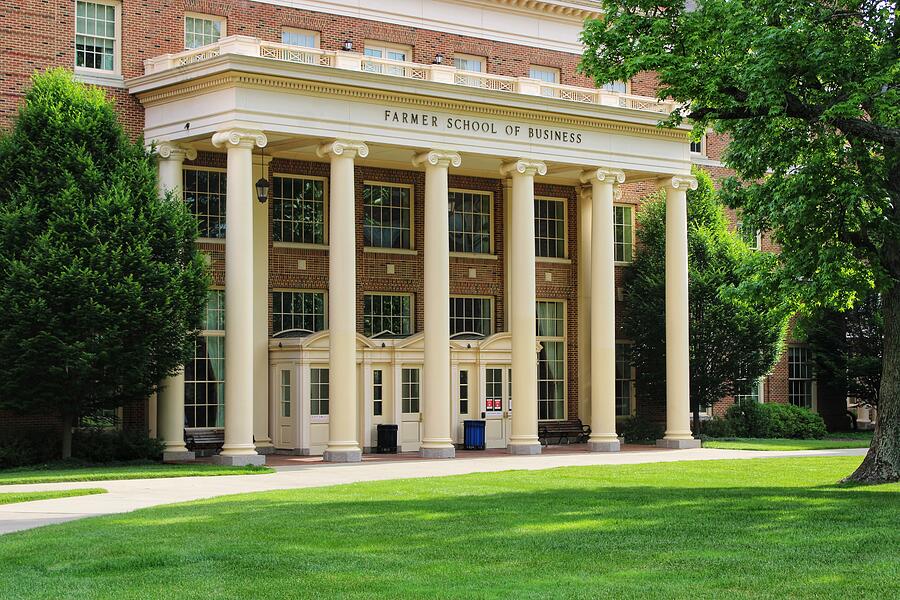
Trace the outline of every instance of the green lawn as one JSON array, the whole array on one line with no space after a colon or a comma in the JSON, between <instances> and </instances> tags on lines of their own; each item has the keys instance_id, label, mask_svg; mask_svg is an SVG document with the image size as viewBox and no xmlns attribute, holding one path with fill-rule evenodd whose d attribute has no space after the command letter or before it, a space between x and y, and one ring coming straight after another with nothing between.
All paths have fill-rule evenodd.
<instances>
[{"instance_id":1,"label":"green lawn","mask_svg":"<svg viewBox=\"0 0 900 600\"><path fill-rule=\"evenodd\" d=\"M834 483L861 462L859 456L694 462L521 471L418 480L376 482L327 488L240 495L68 523L0 537L0 598L15 598L599 598L900 598L900 529L897 525L900 484L870 487L843 487Z\"/></svg>"},{"instance_id":2,"label":"green lawn","mask_svg":"<svg viewBox=\"0 0 900 600\"><path fill-rule=\"evenodd\" d=\"M727 438L704 440L703 447L710 448L740 450L779 451L835 449L854 448L866 448L870 445L872 432L831 433L824 439L775 439L753 438Z\"/></svg>"},{"instance_id":3,"label":"green lawn","mask_svg":"<svg viewBox=\"0 0 900 600\"><path fill-rule=\"evenodd\" d=\"M62 490L28 492L0 493L0 505L59 498L89 495L106 493L106 489L96 488L86 488L82 489Z\"/></svg>"},{"instance_id":4,"label":"green lawn","mask_svg":"<svg viewBox=\"0 0 900 600\"><path fill-rule=\"evenodd\" d=\"M271 473L275 471L268 467L235 467L205 464L171 464L152 463L124 465L79 467L74 466L43 468L23 468L0 470L0 485L63 482L98 481L124 479L164 478L176 477Z\"/></svg>"}]
</instances>

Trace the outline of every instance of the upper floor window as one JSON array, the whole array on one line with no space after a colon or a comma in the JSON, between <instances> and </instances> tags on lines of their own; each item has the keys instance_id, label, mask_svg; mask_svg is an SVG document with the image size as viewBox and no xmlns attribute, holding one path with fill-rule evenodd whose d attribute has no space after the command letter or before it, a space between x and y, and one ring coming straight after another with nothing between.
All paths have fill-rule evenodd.
<instances>
[{"instance_id":1,"label":"upper floor window","mask_svg":"<svg viewBox=\"0 0 900 600\"><path fill-rule=\"evenodd\" d=\"M76 1L75 67L79 69L88 69L115 73L120 70L118 57L119 35L119 5L108 2L90 2Z\"/></svg>"},{"instance_id":2,"label":"upper floor window","mask_svg":"<svg viewBox=\"0 0 900 600\"><path fill-rule=\"evenodd\" d=\"M449 206L449 248L451 252L483 253L487 254L491 252L491 224L493 196L490 192L478 192L459 190L450 190L448 194Z\"/></svg>"},{"instance_id":3,"label":"upper floor window","mask_svg":"<svg viewBox=\"0 0 900 600\"><path fill-rule=\"evenodd\" d=\"M225 238L226 186L226 173L221 170L215 170L195 168L185 168L183 172L183 197L190 210L197 219L200 237L211 238Z\"/></svg>"},{"instance_id":4,"label":"upper floor window","mask_svg":"<svg viewBox=\"0 0 900 600\"><path fill-rule=\"evenodd\" d=\"M184 44L186 49L192 49L217 42L226 35L226 19L222 17L204 15L188 14L185 17L184 34Z\"/></svg>"},{"instance_id":5,"label":"upper floor window","mask_svg":"<svg viewBox=\"0 0 900 600\"><path fill-rule=\"evenodd\" d=\"M705 145L706 135L697 140L691 140L690 145L690 152L693 154L705 155Z\"/></svg>"},{"instance_id":6,"label":"upper floor window","mask_svg":"<svg viewBox=\"0 0 900 600\"><path fill-rule=\"evenodd\" d=\"M312 244L324 244L326 237L325 207L326 199L324 179L307 177L277 176L272 178L273 224L273 242L292 242Z\"/></svg>"},{"instance_id":7,"label":"upper floor window","mask_svg":"<svg viewBox=\"0 0 900 600\"><path fill-rule=\"evenodd\" d=\"M602 85L602 89L606 91L621 93L627 93L627 86L626 82L622 81L613 81Z\"/></svg>"},{"instance_id":8,"label":"upper floor window","mask_svg":"<svg viewBox=\"0 0 900 600\"><path fill-rule=\"evenodd\" d=\"M462 333L477 333L487 337L493 333L493 299L489 297L474 297L450 296L450 335Z\"/></svg>"},{"instance_id":9,"label":"upper floor window","mask_svg":"<svg viewBox=\"0 0 900 600\"><path fill-rule=\"evenodd\" d=\"M761 244L761 231L753 229L744 226L743 222L737 222L737 231L742 240L744 241L751 250L760 250Z\"/></svg>"},{"instance_id":10,"label":"upper floor window","mask_svg":"<svg viewBox=\"0 0 900 600\"><path fill-rule=\"evenodd\" d=\"M364 225L363 230L365 246L382 248L411 249L411 186L375 183L365 183L363 189Z\"/></svg>"},{"instance_id":11,"label":"upper floor window","mask_svg":"<svg viewBox=\"0 0 900 600\"><path fill-rule=\"evenodd\" d=\"M299 329L314 332L324 330L326 326L325 294L321 292L309 291L273 291L272 296L272 307L273 329L275 333L293 329Z\"/></svg>"},{"instance_id":12,"label":"upper floor window","mask_svg":"<svg viewBox=\"0 0 900 600\"><path fill-rule=\"evenodd\" d=\"M535 198L535 251L537 257L560 258L565 258L565 242L566 238L565 231L566 227L565 208L566 203L564 199L541 198Z\"/></svg>"},{"instance_id":13,"label":"upper floor window","mask_svg":"<svg viewBox=\"0 0 900 600\"><path fill-rule=\"evenodd\" d=\"M456 69L467 71L481 73L486 71L486 59L485 57L462 54L455 54L453 58L453 64Z\"/></svg>"},{"instance_id":14,"label":"upper floor window","mask_svg":"<svg viewBox=\"0 0 900 600\"><path fill-rule=\"evenodd\" d=\"M543 82L556 84L560 82L560 70L552 67L537 66L531 65L529 71L529 78L537 79Z\"/></svg>"},{"instance_id":15,"label":"upper floor window","mask_svg":"<svg viewBox=\"0 0 900 600\"><path fill-rule=\"evenodd\" d=\"M412 334L412 297L407 294L394 294L366 293L364 297L363 326L364 335L370 337L385 333L393 335L406 336Z\"/></svg>"},{"instance_id":16,"label":"upper floor window","mask_svg":"<svg viewBox=\"0 0 900 600\"><path fill-rule=\"evenodd\" d=\"M633 259L634 233L633 220L633 209L631 206L617 205L614 208L615 254L614 258L616 262L630 263Z\"/></svg>"},{"instance_id":17,"label":"upper floor window","mask_svg":"<svg viewBox=\"0 0 900 600\"><path fill-rule=\"evenodd\" d=\"M286 28L282 30L281 39L282 43L296 46L300 46L312 48L319 48L319 33L310 30Z\"/></svg>"},{"instance_id":18,"label":"upper floor window","mask_svg":"<svg viewBox=\"0 0 900 600\"><path fill-rule=\"evenodd\" d=\"M760 389L761 391L761 379L743 379L736 382L735 399L736 403L759 403L761 399Z\"/></svg>"},{"instance_id":19,"label":"upper floor window","mask_svg":"<svg viewBox=\"0 0 900 600\"><path fill-rule=\"evenodd\" d=\"M364 52L365 57L380 58L399 61L409 61L412 54L411 47L403 45L392 44L379 41L371 41L367 40L365 43Z\"/></svg>"}]
</instances>

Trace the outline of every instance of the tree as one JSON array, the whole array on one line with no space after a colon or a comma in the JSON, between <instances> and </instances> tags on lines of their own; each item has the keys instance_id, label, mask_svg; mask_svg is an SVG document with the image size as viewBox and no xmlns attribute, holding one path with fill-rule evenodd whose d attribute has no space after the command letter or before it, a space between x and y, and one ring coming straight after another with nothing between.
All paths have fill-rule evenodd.
<instances>
[{"instance_id":1,"label":"tree","mask_svg":"<svg viewBox=\"0 0 900 600\"><path fill-rule=\"evenodd\" d=\"M197 225L183 203L170 196L160 200L154 157L138 143L129 142L116 117L115 109L99 88L83 86L64 70L36 74L11 131L0 136L0 407L25 412L59 415L63 423L63 458L70 456L72 426L79 417L147 398L162 378L170 374L191 355L196 328L200 324L208 283L205 261L194 245Z\"/></svg>"},{"instance_id":2,"label":"tree","mask_svg":"<svg viewBox=\"0 0 900 600\"><path fill-rule=\"evenodd\" d=\"M774 296L761 296L753 303L748 302L735 291L744 282L760 281L773 262L773 255L753 252L737 233L730 232L724 209L717 197L711 177L703 170L697 169L698 189L688 192L688 256L690 291L690 394L695 432L699 432L699 412L727 396L733 396L747 380L753 381L768 373L778 359L786 327L786 312ZM637 396L648 405L665 406L665 227L666 199L663 191L644 200L637 217L639 248L633 265L626 276L625 287L629 301L624 324L629 336L633 339L633 363L640 375L637 381Z\"/></svg>"},{"instance_id":3,"label":"tree","mask_svg":"<svg viewBox=\"0 0 900 600\"><path fill-rule=\"evenodd\" d=\"M670 127L690 118L696 136L710 128L731 138L723 161L738 174L722 183L725 202L741 209L747 226L767 230L781 247L780 268L771 285L788 295L797 310L806 313L822 305L843 311L874 291L881 295L884 315L884 349L878 419L870 451L859 468L846 480L860 482L883 482L900 480L900 151L900 99L896 3L879 0L696 0L603 0L604 17L586 23L583 38L586 48L581 68L600 82L629 79L640 72L656 72L659 82L658 97L670 97L682 104L664 123Z\"/></svg>"}]
</instances>

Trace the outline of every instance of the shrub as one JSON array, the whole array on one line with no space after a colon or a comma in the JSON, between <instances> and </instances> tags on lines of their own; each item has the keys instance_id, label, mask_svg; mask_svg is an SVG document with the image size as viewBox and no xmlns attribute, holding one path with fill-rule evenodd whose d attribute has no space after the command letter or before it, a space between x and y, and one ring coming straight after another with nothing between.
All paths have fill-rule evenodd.
<instances>
[{"instance_id":1,"label":"shrub","mask_svg":"<svg viewBox=\"0 0 900 600\"><path fill-rule=\"evenodd\" d=\"M621 421L618 428L620 433L625 439L625 443L632 443L654 441L662 437L664 433L664 428L661 424L652 422L642 417L634 416Z\"/></svg>"},{"instance_id":2,"label":"shrub","mask_svg":"<svg viewBox=\"0 0 900 600\"><path fill-rule=\"evenodd\" d=\"M78 429L73 434L73 457L92 463L99 463L117 461L146 460L156 460L160 458L164 446L160 440L149 438L146 433L120 430L88 429Z\"/></svg>"},{"instance_id":3,"label":"shrub","mask_svg":"<svg viewBox=\"0 0 900 600\"><path fill-rule=\"evenodd\" d=\"M700 431L701 435L704 436L714 438L726 438L735 436L732 425L730 422L724 419L716 417L716 418L701 422Z\"/></svg>"},{"instance_id":4,"label":"shrub","mask_svg":"<svg viewBox=\"0 0 900 600\"><path fill-rule=\"evenodd\" d=\"M731 406L726 413L726 420L729 424L735 437L770 438L817 439L826 436L826 429L822 417L810 410L788 404L770 403L766 404L752 403L744 403Z\"/></svg>"},{"instance_id":5,"label":"shrub","mask_svg":"<svg viewBox=\"0 0 900 600\"><path fill-rule=\"evenodd\" d=\"M728 408L725 419L730 425L734 437L749 437L764 438L773 437L770 416L765 407L771 405L756 403L738 403Z\"/></svg>"},{"instance_id":6,"label":"shrub","mask_svg":"<svg viewBox=\"0 0 900 600\"><path fill-rule=\"evenodd\" d=\"M48 434L48 430L36 430L32 431L25 431L14 435L6 436L0 441L0 469L18 467L41 463L50 460L58 454L59 450L56 433Z\"/></svg>"}]
</instances>

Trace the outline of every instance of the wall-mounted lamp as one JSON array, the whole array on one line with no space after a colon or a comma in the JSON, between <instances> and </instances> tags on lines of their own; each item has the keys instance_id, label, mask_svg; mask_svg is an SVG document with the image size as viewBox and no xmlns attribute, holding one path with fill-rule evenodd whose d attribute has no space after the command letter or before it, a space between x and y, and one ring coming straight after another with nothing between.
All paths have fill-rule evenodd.
<instances>
[{"instance_id":1,"label":"wall-mounted lamp","mask_svg":"<svg viewBox=\"0 0 900 600\"><path fill-rule=\"evenodd\" d=\"M438 52L435 56L433 62L433 64L439 65L443 64L444 59L444 55L442 53Z\"/></svg>"},{"instance_id":2,"label":"wall-mounted lamp","mask_svg":"<svg viewBox=\"0 0 900 600\"><path fill-rule=\"evenodd\" d=\"M352 40L348 39L344 41L342 48L344 51L349 52L353 50L353 45Z\"/></svg>"}]
</instances>

